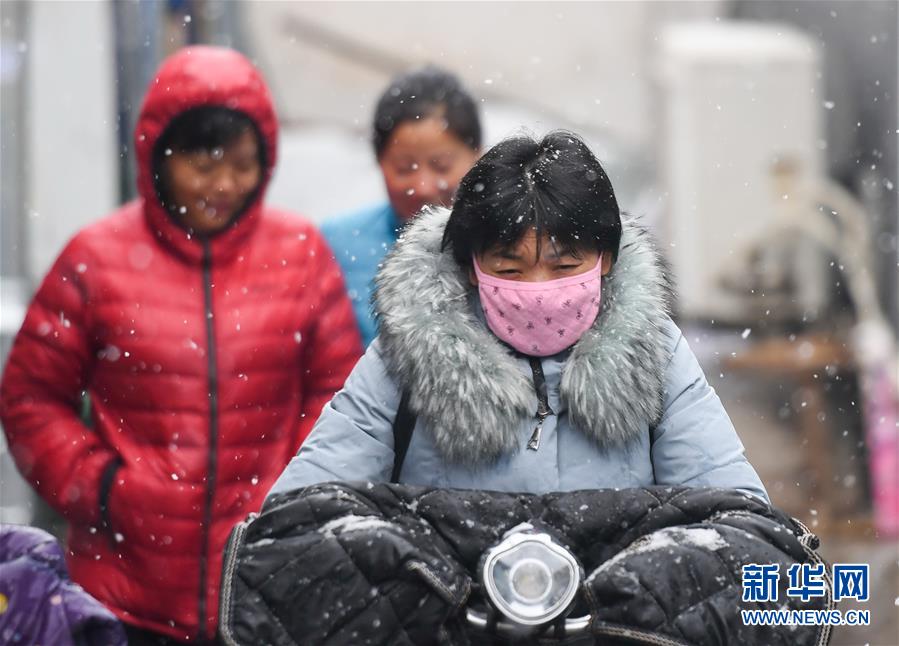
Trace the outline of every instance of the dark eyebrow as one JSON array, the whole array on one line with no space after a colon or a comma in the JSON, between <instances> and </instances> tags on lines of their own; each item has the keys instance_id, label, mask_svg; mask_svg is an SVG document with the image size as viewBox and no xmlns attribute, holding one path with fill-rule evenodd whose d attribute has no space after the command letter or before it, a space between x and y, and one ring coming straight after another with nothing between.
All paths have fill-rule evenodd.
<instances>
[{"instance_id":1,"label":"dark eyebrow","mask_svg":"<svg viewBox=\"0 0 899 646\"><path fill-rule=\"evenodd\" d=\"M497 254L502 258L512 260L519 260L522 258L512 250L502 250Z\"/></svg>"},{"instance_id":2,"label":"dark eyebrow","mask_svg":"<svg viewBox=\"0 0 899 646\"><path fill-rule=\"evenodd\" d=\"M560 248L553 247L541 256L550 261L560 261L566 257L570 257L577 260L581 260L580 254L577 249L570 247L566 247Z\"/></svg>"},{"instance_id":3,"label":"dark eyebrow","mask_svg":"<svg viewBox=\"0 0 899 646\"><path fill-rule=\"evenodd\" d=\"M580 250L572 246L564 247L558 249L558 251L554 250L550 258L557 259L561 259L562 257L569 256L578 260L582 259Z\"/></svg>"}]
</instances>

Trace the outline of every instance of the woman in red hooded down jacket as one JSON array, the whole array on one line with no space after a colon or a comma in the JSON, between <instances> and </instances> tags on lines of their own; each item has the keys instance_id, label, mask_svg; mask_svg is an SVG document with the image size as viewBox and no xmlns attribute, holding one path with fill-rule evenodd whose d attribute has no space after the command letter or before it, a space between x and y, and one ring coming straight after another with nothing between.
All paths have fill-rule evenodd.
<instances>
[{"instance_id":1,"label":"woman in red hooded down jacket","mask_svg":"<svg viewBox=\"0 0 899 646\"><path fill-rule=\"evenodd\" d=\"M326 244L310 223L263 205L263 194L276 160L277 123L270 94L260 74L245 57L229 49L193 46L166 59L149 87L135 132L140 198L78 233L64 249L34 297L11 352L0 390L2 423L18 467L43 497L69 519L68 557L72 578L116 613L132 631L201 643L215 637L222 550L232 525L256 509L361 354L361 345L341 275ZM90 398L91 425L78 418L82 392Z\"/></svg>"}]
</instances>

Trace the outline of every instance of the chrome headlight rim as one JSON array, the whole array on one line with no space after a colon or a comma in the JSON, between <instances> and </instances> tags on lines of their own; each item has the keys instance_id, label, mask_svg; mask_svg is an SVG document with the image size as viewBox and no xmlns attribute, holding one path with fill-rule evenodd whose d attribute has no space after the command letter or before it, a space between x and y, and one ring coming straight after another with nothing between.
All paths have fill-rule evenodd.
<instances>
[{"instance_id":1,"label":"chrome headlight rim","mask_svg":"<svg viewBox=\"0 0 899 646\"><path fill-rule=\"evenodd\" d=\"M501 614L522 626L535 627L550 623L569 609L579 590L583 579L583 569L572 553L546 533L534 528L530 523L524 523L509 530L501 541L485 552L480 570L481 583L489 600ZM526 544L530 544L548 552L563 561L570 573L567 586L556 602L541 613L530 616L524 616L517 612L499 590L493 575L494 569L503 557L512 552L518 550ZM546 591L535 603L545 600L552 588L548 587ZM550 571L549 567L542 564L548 574ZM521 567L521 562L516 562L516 567Z\"/></svg>"}]
</instances>

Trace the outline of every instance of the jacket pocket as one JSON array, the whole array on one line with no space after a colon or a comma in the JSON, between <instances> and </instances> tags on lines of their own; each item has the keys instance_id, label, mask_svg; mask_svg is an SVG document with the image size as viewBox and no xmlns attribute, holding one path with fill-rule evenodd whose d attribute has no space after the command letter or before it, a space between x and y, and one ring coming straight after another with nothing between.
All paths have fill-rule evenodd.
<instances>
[{"instance_id":1,"label":"jacket pocket","mask_svg":"<svg viewBox=\"0 0 899 646\"><path fill-rule=\"evenodd\" d=\"M112 487L116 476L123 463L119 457L114 457L104 468L100 477L98 499L99 513L101 528L115 545L115 533L112 526L109 508L109 499Z\"/></svg>"}]
</instances>

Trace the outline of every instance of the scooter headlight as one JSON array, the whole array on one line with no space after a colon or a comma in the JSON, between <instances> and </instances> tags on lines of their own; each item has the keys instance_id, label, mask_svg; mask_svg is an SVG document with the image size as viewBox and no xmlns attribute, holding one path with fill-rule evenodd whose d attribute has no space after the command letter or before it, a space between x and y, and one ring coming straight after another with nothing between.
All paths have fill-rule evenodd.
<instances>
[{"instance_id":1,"label":"scooter headlight","mask_svg":"<svg viewBox=\"0 0 899 646\"><path fill-rule=\"evenodd\" d=\"M529 524L525 523L508 532L503 540L485 553L481 574L485 591L496 608L510 619L522 625L534 626L552 621L567 609L575 597L581 578L581 569L575 557L566 549L554 541L550 535L537 531Z\"/></svg>"}]
</instances>

